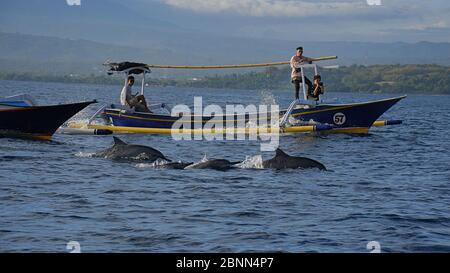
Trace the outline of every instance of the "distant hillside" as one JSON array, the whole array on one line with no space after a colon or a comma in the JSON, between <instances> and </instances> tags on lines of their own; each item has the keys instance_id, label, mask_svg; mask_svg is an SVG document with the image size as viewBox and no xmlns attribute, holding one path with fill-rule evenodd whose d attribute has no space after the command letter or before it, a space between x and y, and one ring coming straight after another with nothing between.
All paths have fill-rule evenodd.
<instances>
[{"instance_id":1,"label":"distant hillside","mask_svg":"<svg viewBox=\"0 0 450 273\"><path fill-rule=\"evenodd\" d=\"M132 60L152 63L175 64L222 64L288 60L295 44L286 47L286 42L262 41L250 48L243 45L236 47L237 43L217 43L228 49L221 53L223 57L218 54L204 52L190 53L185 53L181 50L172 50L168 48L141 48L113 45L78 39L64 39L52 37L20 34L0 33L0 71L21 72L39 72L43 74L95 74L104 73L104 69L101 64L108 59L116 61L125 60ZM303 44L310 56L338 54L339 59L328 63L345 65L360 64L368 65L377 64L411 64L431 63L445 65L450 65L450 44L440 43L423 43L411 44L399 43L393 44L353 43L341 42L316 44L309 42ZM187 77L244 72L249 70L188 71L184 70L171 71L163 70L154 70L155 76L176 77ZM265 52L258 58L256 53L241 56L242 52L246 52L253 49L257 51ZM285 48L285 50L268 50L276 47Z\"/></svg>"},{"instance_id":2,"label":"distant hillside","mask_svg":"<svg viewBox=\"0 0 450 273\"><path fill-rule=\"evenodd\" d=\"M136 61L149 60L156 62L175 61L180 55L168 50L148 49L140 49L124 46L116 46L84 40L74 40L40 36L19 34L0 33L0 71L8 71L12 72L25 71L38 71L43 74L48 74L52 73L57 74L80 73L86 74L103 72L102 63L109 59L114 60L134 60Z\"/></svg>"},{"instance_id":3,"label":"distant hillside","mask_svg":"<svg viewBox=\"0 0 450 273\"><path fill-rule=\"evenodd\" d=\"M431 64L450 65L450 43L379 43L338 41L334 42L322 42L306 41L301 36L297 39L293 36L292 41L276 40L268 36L264 39L229 37L219 32L206 32L190 29L176 24L177 10L166 10L159 1L154 1L151 9L141 10L135 8L136 3L141 1L97 0L82 1L82 7L70 7L62 0L2 0L0 4L0 32L32 34L38 36L13 35L1 35L0 40L0 59L12 61L22 61L21 54L25 52L30 64L48 58L55 62L97 62L106 58L119 59L127 57L149 62L185 64L211 64L247 62L260 62L289 59L297 46L303 45L307 56L337 55L341 58L334 63L342 65L361 64L365 65L382 64ZM61 38L56 40L47 36Z\"/></svg>"}]
</instances>

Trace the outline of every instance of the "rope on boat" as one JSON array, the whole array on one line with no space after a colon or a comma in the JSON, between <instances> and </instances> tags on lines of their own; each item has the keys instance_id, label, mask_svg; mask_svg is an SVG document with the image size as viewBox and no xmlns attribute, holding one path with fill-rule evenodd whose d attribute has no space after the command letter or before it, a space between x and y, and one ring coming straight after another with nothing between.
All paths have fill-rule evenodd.
<instances>
[{"instance_id":1,"label":"rope on boat","mask_svg":"<svg viewBox=\"0 0 450 273\"><path fill-rule=\"evenodd\" d=\"M262 67L284 65L290 64L290 62L288 61L282 61L280 62L274 62L255 64L246 64L224 65L205 65L195 66L169 65L147 64L146 67L149 68L159 68L182 69L212 69L235 68L239 68ZM311 58L312 61L320 61L337 59L339 57L335 56L327 56L325 57Z\"/></svg>"}]
</instances>

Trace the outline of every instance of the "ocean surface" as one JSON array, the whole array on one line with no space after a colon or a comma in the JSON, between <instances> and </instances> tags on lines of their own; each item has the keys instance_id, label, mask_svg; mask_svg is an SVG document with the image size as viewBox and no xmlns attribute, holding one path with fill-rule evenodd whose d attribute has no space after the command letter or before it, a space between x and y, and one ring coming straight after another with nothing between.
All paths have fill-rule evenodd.
<instances>
[{"instance_id":1,"label":"ocean surface","mask_svg":"<svg viewBox=\"0 0 450 273\"><path fill-rule=\"evenodd\" d=\"M386 113L383 119L403 119L404 125L374 128L369 135L323 135L309 134L282 136L279 146L291 155L306 156L322 162L330 171L304 170L279 171L256 169L237 169L224 172L209 170L165 170L130 162L115 162L107 159L91 157L92 153L112 146L112 136L73 136L56 134L52 142L45 142L0 138L0 252L67 252L68 241L78 241L82 252L249 252L257 251L296 252L369 252L366 245L372 241L378 242L382 252L450 252L450 193L449 142L450 96L410 95ZM275 153L260 151L260 141L175 141L168 136L129 134L119 136L126 142L151 146L158 149L173 160L200 161L204 156L235 161L257 156L270 159ZM0 81L0 96L24 93L34 96L40 104L53 104L95 99L100 102L77 115L76 119L85 119L103 103L118 101L120 86ZM276 101L282 108L287 107L293 95L292 90L232 90L161 88L150 87L146 94L151 102L166 102L172 106L178 103L192 105L194 96L202 96L204 104L244 104ZM327 101L336 102L363 101L393 97L387 94L345 94L328 92Z\"/></svg>"}]
</instances>

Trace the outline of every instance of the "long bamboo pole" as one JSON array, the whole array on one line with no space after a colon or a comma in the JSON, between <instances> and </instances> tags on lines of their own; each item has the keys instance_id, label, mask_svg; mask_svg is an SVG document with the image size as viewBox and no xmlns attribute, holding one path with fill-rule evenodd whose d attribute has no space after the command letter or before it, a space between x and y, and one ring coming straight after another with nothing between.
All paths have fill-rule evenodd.
<instances>
[{"instance_id":1,"label":"long bamboo pole","mask_svg":"<svg viewBox=\"0 0 450 273\"><path fill-rule=\"evenodd\" d=\"M214 69L235 68L239 68L262 67L282 65L286 65L291 63L288 61L283 61L281 62L274 62L254 64L248 64L226 65L208 65L192 66L184 65L186 66L180 65L168 65L148 64L145 66L148 68L159 68L182 69ZM311 58L312 61L320 61L337 59L339 57L335 56L327 56L325 57Z\"/></svg>"}]
</instances>

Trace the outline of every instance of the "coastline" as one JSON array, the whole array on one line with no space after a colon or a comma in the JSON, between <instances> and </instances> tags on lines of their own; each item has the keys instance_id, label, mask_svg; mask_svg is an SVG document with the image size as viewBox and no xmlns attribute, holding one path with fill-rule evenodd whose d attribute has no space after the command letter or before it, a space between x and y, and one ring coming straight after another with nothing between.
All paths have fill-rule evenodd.
<instances>
[{"instance_id":1,"label":"coastline","mask_svg":"<svg viewBox=\"0 0 450 273\"><path fill-rule=\"evenodd\" d=\"M430 65L382 65L364 66L354 65L352 66L344 66L337 69L321 69L320 73L328 90L339 92L379 94L414 94L443 95L450 94L450 66ZM161 87L209 88L221 90L225 89L252 90L259 90L263 89L280 90L292 89L289 77L289 67L277 68L272 67L263 71L227 74L192 78L148 78L148 86ZM37 73L25 72L21 73L11 72L0 72L0 80L67 83L86 84L113 85L123 85L122 77L97 74L84 75L80 74L73 75Z\"/></svg>"}]
</instances>

